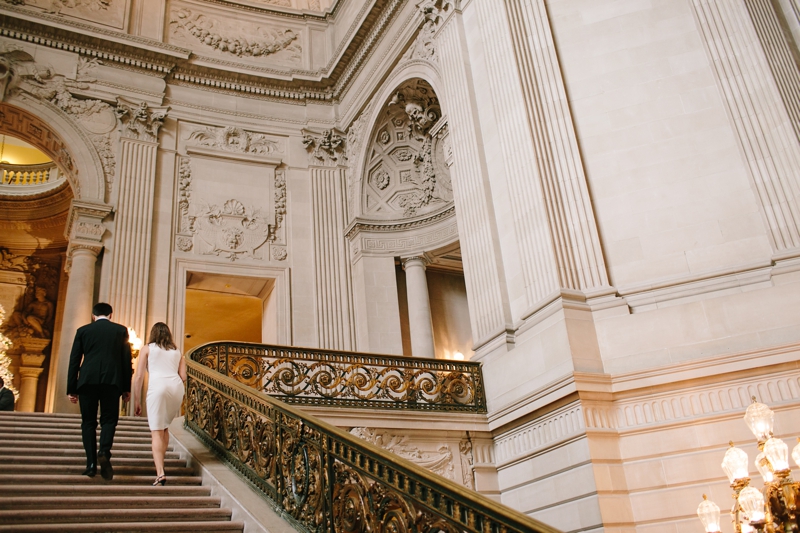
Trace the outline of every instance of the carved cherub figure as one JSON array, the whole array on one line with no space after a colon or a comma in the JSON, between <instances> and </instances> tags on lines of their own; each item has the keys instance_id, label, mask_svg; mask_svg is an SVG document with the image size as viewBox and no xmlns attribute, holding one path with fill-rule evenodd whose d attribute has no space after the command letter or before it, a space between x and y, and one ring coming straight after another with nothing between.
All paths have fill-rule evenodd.
<instances>
[{"instance_id":1,"label":"carved cherub figure","mask_svg":"<svg viewBox=\"0 0 800 533\"><path fill-rule=\"evenodd\" d=\"M50 332L47 327L53 316L54 305L47 298L47 294L45 289L38 286L35 290L35 300L28 305L23 311L17 311L13 313L8 322L9 329L16 328L19 336L32 336L42 338L50 338Z\"/></svg>"}]
</instances>

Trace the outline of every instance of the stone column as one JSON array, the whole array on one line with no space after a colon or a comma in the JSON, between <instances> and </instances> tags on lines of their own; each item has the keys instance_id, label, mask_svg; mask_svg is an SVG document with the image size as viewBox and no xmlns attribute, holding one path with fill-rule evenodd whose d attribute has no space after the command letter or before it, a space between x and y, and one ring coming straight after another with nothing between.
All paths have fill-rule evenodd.
<instances>
[{"instance_id":1,"label":"stone column","mask_svg":"<svg viewBox=\"0 0 800 533\"><path fill-rule=\"evenodd\" d=\"M51 355L47 398L45 410L51 412L78 413L78 406L70 403L66 396L67 375L71 348L77 328L91 322L91 310L95 300L94 289L96 260L103 247L102 240L105 230L102 220L111 212L111 206L73 200L66 226L65 234L69 240L65 270L68 275L67 286L63 304L63 314L59 337Z\"/></svg>"},{"instance_id":2,"label":"stone column","mask_svg":"<svg viewBox=\"0 0 800 533\"><path fill-rule=\"evenodd\" d=\"M168 107L151 107L144 102L137 104L118 97L117 113L122 123L122 135L119 154L119 192L115 221L115 235L112 255L109 296L108 301L114 309L114 320L135 330L140 337L146 337L147 294L149 281L150 249L152 238L153 204L159 129L168 111Z\"/></svg>"},{"instance_id":3,"label":"stone column","mask_svg":"<svg viewBox=\"0 0 800 533\"><path fill-rule=\"evenodd\" d=\"M429 296L425 271L427 262L426 258L419 256L415 256L403 259L402 264L406 274L409 326L411 341L412 356L434 358L435 353Z\"/></svg>"},{"instance_id":4,"label":"stone column","mask_svg":"<svg viewBox=\"0 0 800 533\"><path fill-rule=\"evenodd\" d=\"M19 369L20 380L19 399L14 410L24 412L34 412L35 410L39 378L44 369L39 366L20 366ZM42 359L37 362L40 366L44 356L40 356ZM26 364L25 359L25 355L22 355L23 363Z\"/></svg>"},{"instance_id":5,"label":"stone column","mask_svg":"<svg viewBox=\"0 0 800 533\"><path fill-rule=\"evenodd\" d=\"M68 253L69 277L64 305L65 310L58 349L51 363L51 380L53 392L52 399L52 412L79 413L78 405L69 402L66 391L70 351L77 329L91 321L91 312L94 301L94 284L96 259L102 247L83 244L71 244Z\"/></svg>"}]
</instances>

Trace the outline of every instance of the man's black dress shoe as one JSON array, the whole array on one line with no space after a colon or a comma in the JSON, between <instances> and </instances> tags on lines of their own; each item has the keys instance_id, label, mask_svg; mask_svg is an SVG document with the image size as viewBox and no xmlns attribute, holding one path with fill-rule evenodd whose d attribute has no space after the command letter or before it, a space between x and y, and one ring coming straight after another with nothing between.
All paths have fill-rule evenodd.
<instances>
[{"instance_id":1,"label":"man's black dress shoe","mask_svg":"<svg viewBox=\"0 0 800 533\"><path fill-rule=\"evenodd\" d=\"M107 455L98 455L98 461L100 465L102 479L110 480L113 479L113 468Z\"/></svg>"},{"instance_id":2,"label":"man's black dress shoe","mask_svg":"<svg viewBox=\"0 0 800 533\"><path fill-rule=\"evenodd\" d=\"M89 477L93 477L96 475L97 471L96 465L93 464L88 466L87 467L81 474Z\"/></svg>"}]
</instances>

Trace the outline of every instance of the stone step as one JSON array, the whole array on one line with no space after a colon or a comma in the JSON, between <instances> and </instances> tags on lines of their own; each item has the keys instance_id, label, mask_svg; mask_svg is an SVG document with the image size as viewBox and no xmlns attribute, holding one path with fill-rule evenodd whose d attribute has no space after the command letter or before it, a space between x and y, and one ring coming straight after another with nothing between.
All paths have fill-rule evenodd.
<instances>
[{"instance_id":1,"label":"stone step","mask_svg":"<svg viewBox=\"0 0 800 533\"><path fill-rule=\"evenodd\" d=\"M54 496L50 495L34 496L29 495L5 497L0 499L0 510L45 509L82 509L86 508L103 509L118 509L185 508L196 508L201 507L220 508L221 499L217 497L205 496L175 496L153 495L147 498L135 498L130 495L118 495L114 496L102 495L94 495L90 498L83 494L79 496ZM158 488L164 490L167 486Z\"/></svg>"},{"instance_id":2,"label":"stone step","mask_svg":"<svg viewBox=\"0 0 800 533\"><path fill-rule=\"evenodd\" d=\"M124 523L103 522L99 523L76 523L31 524L0 525L0 532L17 533L147 533L151 532L166 533L177 533L181 532L198 533L224 533L235 532L242 533L245 524L239 521L233 522L218 521L208 522L157 522L143 523L135 521Z\"/></svg>"},{"instance_id":3,"label":"stone step","mask_svg":"<svg viewBox=\"0 0 800 533\"><path fill-rule=\"evenodd\" d=\"M154 479L154 475L115 475L112 481L105 481L99 473L93 478L80 475L80 472L70 475L18 474L12 474L0 473L0 485L25 485L48 484L68 484L78 486L96 484L108 485L112 484L121 485L150 485ZM175 485L200 485L203 479L198 476L168 476L168 483Z\"/></svg>"},{"instance_id":4,"label":"stone step","mask_svg":"<svg viewBox=\"0 0 800 533\"><path fill-rule=\"evenodd\" d=\"M216 521L231 520L231 509L197 508L173 508L167 509L155 508L147 509L145 513L140 509L121 508L111 509L38 509L34 512L27 510L0 510L0 524L26 524L35 523L39 524L58 523L117 522L129 522L136 520L143 522L186 521Z\"/></svg>"},{"instance_id":5,"label":"stone step","mask_svg":"<svg viewBox=\"0 0 800 533\"><path fill-rule=\"evenodd\" d=\"M62 415L2 412L0 420L0 532L84 533L183 532L243 532L244 523L231 520L231 509L221 508L221 498L211 496L211 488L202 485L202 480L172 448L167 454L166 465L167 485L152 487L155 473L151 449L151 438L147 420L143 418L122 417L116 431L112 452L113 480L105 481L99 473L93 478L80 475L84 468L85 458L82 444L79 415Z\"/></svg>"},{"instance_id":6,"label":"stone step","mask_svg":"<svg viewBox=\"0 0 800 533\"><path fill-rule=\"evenodd\" d=\"M2 443L14 447L23 447L45 449L76 449L83 450L83 446L80 438L72 441L62 441L19 439L7 438L4 435ZM149 439L145 441L132 443L130 442L120 442L114 439L112 450L113 455L120 450L151 450L151 443ZM173 450L170 446L169 451Z\"/></svg>"},{"instance_id":7,"label":"stone step","mask_svg":"<svg viewBox=\"0 0 800 533\"><path fill-rule=\"evenodd\" d=\"M58 449L24 448L19 447L13 448L4 448L0 447L0 462L5 457L20 457L24 456L39 457L62 457L79 458L83 459L85 455L83 448ZM114 460L121 458L152 458L152 451L143 449L139 450L132 449L128 450L124 449L118 450L115 445L113 449L113 454ZM166 459L180 459L179 453L173 451L166 454Z\"/></svg>"},{"instance_id":8,"label":"stone step","mask_svg":"<svg viewBox=\"0 0 800 533\"><path fill-rule=\"evenodd\" d=\"M0 465L7 465L2 467L4 469L14 466L34 465L45 464L52 466L59 465L69 465L74 470L75 467L80 467L81 471L85 465L85 456L82 452L81 454L68 457L63 456L9 455L0 454ZM122 467L139 467L148 466L152 467L154 464L152 456L132 457L127 457L116 454L114 454L112 461L113 468ZM176 468L179 467L185 467L185 461L177 457L173 458L168 457L165 461L165 466Z\"/></svg>"},{"instance_id":9,"label":"stone step","mask_svg":"<svg viewBox=\"0 0 800 533\"><path fill-rule=\"evenodd\" d=\"M53 475L80 474L85 468L85 464L47 464L36 463L32 464L4 464L2 467L3 474L34 474ZM120 475L142 476L155 475L155 466L151 459L150 465L136 465L134 466L117 463L114 457L111 461L115 476ZM181 476L179 477L191 476L195 473L192 468L184 466L177 467L167 467L165 472L168 477Z\"/></svg>"},{"instance_id":10,"label":"stone step","mask_svg":"<svg viewBox=\"0 0 800 533\"><path fill-rule=\"evenodd\" d=\"M46 497L73 496L80 491L81 498L98 498L104 496L123 496L147 500L159 497L202 497L210 495L210 487L194 485L177 485L170 483L164 486L153 487L149 484L154 480L150 478L150 483L141 485L118 485L106 483L98 484L59 484L15 485L0 485L0 498L21 497Z\"/></svg>"}]
</instances>

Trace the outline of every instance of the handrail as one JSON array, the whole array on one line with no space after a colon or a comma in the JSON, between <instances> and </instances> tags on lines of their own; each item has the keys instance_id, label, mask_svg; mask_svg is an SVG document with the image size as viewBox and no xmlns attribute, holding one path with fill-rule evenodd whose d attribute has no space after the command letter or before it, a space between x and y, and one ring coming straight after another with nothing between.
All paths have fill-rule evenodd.
<instances>
[{"instance_id":1,"label":"handrail","mask_svg":"<svg viewBox=\"0 0 800 533\"><path fill-rule=\"evenodd\" d=\"M27 165L20 165L4 163L0 163L0 169L3 173L0 177L0 184L12 186L27 186L47 184L56 181L59 175L58 168L54 162L46 162L46 163Z\"/></svg>"},{"instance_id":2,"label":"handrail","mask_svg":"<svg viewBox=\"0 0 800 533\"><path fill-rule=\"evenodd\" d=\"M414 464L205 366L190 359L187 364L188 370L185 426L247 479L281 510L284 517L298 530L308 533L424 532L465 533L558 533L557 530Z\"/></svg>"},{"instance_id":3,"label":"handrail","mask_svg":"<svg viewBox=\"0 0 800 533\"><path fill-rule=\"evenodd\" d=\"M486 401L480 363L474 362L371 354L223 341L204 344L194 349L189 355L193 360L265 393L279 396L282 401L294 404L339 406L343 407L486 413Z\"/></svg>"}]
</instances>

